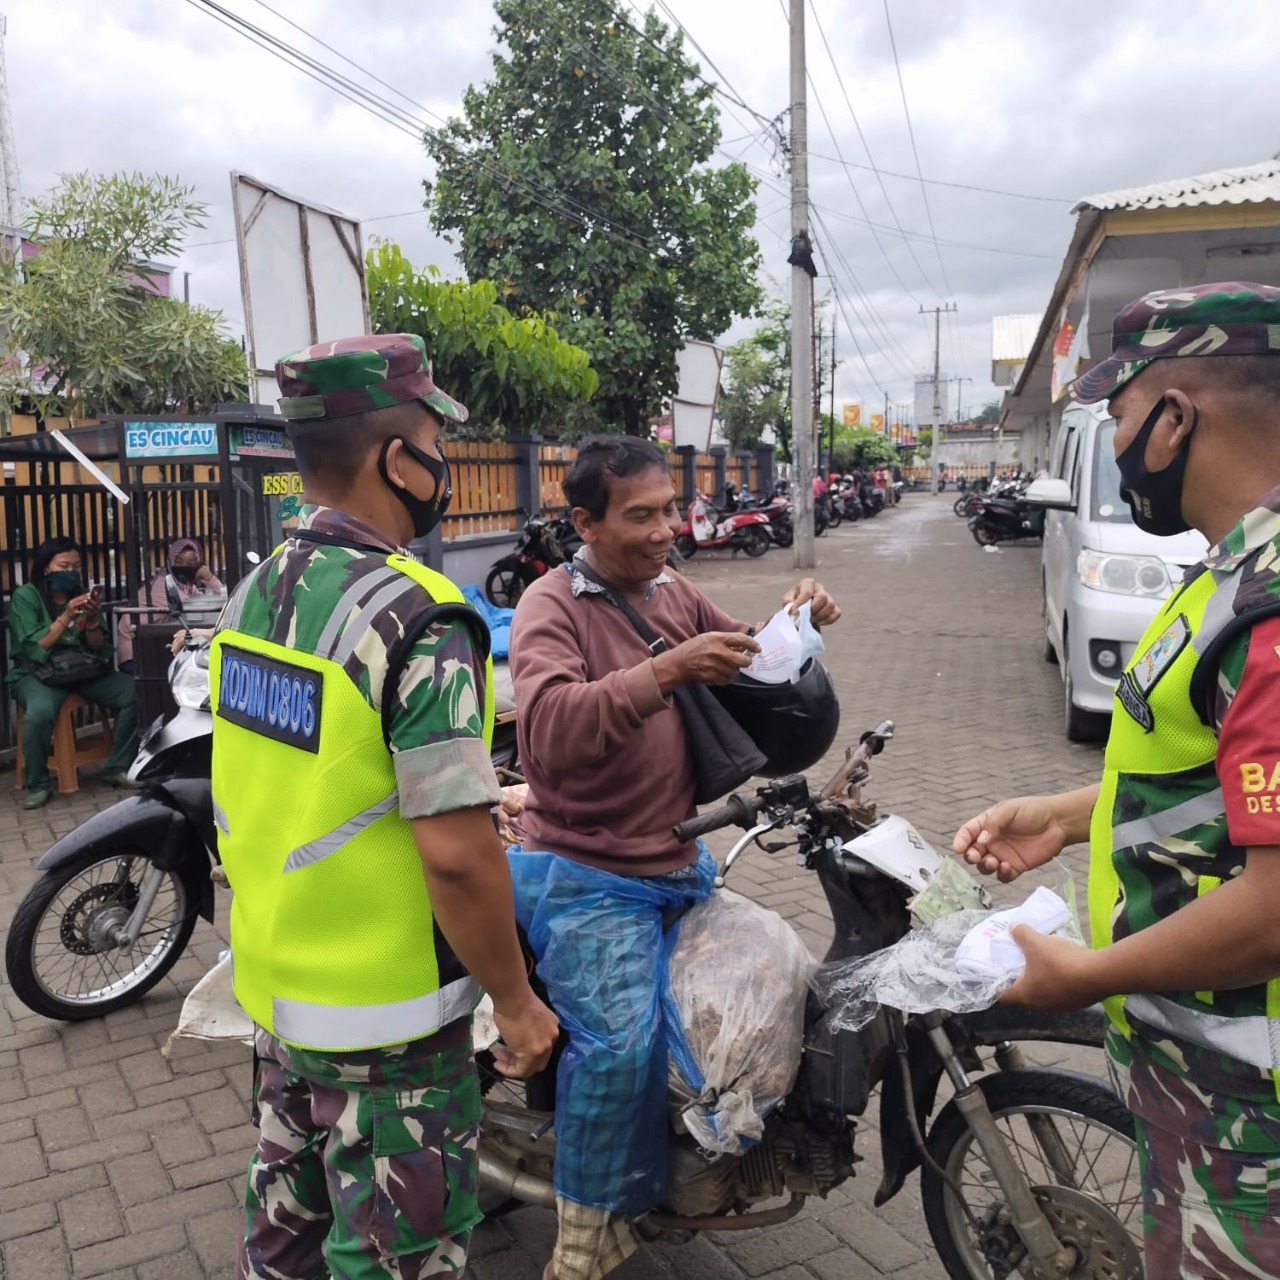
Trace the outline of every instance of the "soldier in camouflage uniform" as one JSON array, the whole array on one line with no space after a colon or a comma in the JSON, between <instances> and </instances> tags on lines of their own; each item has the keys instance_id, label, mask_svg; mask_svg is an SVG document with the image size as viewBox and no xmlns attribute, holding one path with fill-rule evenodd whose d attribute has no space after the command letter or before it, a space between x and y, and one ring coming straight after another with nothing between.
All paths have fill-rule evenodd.
<instances>
[{"instance_id":1,"label":"soldier in camouflage uniform","mask_svg":"<svg viewBox=\"0 0 1280 1280\"><path fill-rule=\"evenodd\" d=\"M491 993L506 1046L498 1049L500 1070L524 1077L546 1064L557 1022L530 990L515 931L509 872L489 811L500 795L483 736L487 655L469 619L455 611L428 622L430 573L400 560L409 541L428 532L448 506L448 471L437 444L444 422L463 422L467 410L434 387L421 338L390 334L323 343L279 362L277 374L307 500L300 526L233 594L218 628L211 671L215 713L214 792L220 846L235 895L231 937L238 997L257 1022L254 1115L261 1137L250 1167L238 1275L255 1277L426 1280L461 1274L478 1212L476 1151L480 1101L469 1027L477 981ZM347 780L368 776L380 790L372 810L346 799ZM429 976L407 1001L378 1000L416 966ZM344 862L355 871L346 894L317 886ZM254 664L275 680L254 708ZM318 811L336 825L318 839L307 825ZM323 786L312 771L334 761Z\"/></svg>"},{"instance_id":2,"label":"soldier in camouflage uniform","mask_svg":"<svg viewBox=\"0 0 1280 1280\"><path fill-rule=\"evenodd\" d=\"M1280 860L1280 288L1233 282L1152 293L1125 306L1113 322L1113 354L1072 385L1077 401L1109 400L1122 491L1140 528L1163 535L1199 528L1212 547L1160 609L1119 681L1101 784L1069 793L1001 802L964 825L955 838L956 853L1005 881L1048 861L1067 845L1089 838L1091 952L1024 928L1015 934L1027 956L1026 972L1002 998L1046 1009L1074 1009L1103 998L1109 1014L1108 1048L1116 1076L1137 1121L1148 1280L1280 1276Z\"/></svg>"}]
</instances>

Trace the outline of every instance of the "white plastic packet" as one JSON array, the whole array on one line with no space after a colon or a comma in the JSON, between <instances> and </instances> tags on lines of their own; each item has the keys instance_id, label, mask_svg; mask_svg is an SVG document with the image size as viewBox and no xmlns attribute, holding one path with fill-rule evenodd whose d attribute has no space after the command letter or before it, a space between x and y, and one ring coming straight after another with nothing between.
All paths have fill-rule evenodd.
<instances>
[{"instance_id":1,"label":"white plastic packet","mask_svg":"<svg viewBox=\"0 0 1280 1280\"><path fill-rule=\"evenodd\" d=\"M233 984L233 970L231 954L228 950L192 989L184 1001L176 1029L172 1032L161 1051L163 1057L169 1057L176 1040L214 1041L237 1040L246 1045L253 1043L254 1023L236 1000Z\"/></svg>"},{"instance_id":2,"label":"white plastic packet","mask_svg":"<svg viewBox=\"0 0 1280 1280\"><path fill-rule=\"evenodd\" d=\"M1067 923L1070 915L1067 903L1053 890L1040 886L1022 903L1015 907L995 912L970 930L961 941L956 952L956 969L960 974L982 978L1006 979L1018 977L1025 967L1025 955L1010 933L1013 925L1023 923L1045 934L1055 933Z\"/></svg>"},{"instance_id":3,"label":"white plastic packet","mask_svg":"<svg viewBox=\"0 0 1280 1280\"><path fill-rule=\"evenodd\" d=\"M805 602L793 614L788 606L778 611L755 636L761 648L743 674L763 683L778 684L796 681L807 660L824 652L825 646L820 634L811 622L811 602Z\"/></svg>"}]
</instances>

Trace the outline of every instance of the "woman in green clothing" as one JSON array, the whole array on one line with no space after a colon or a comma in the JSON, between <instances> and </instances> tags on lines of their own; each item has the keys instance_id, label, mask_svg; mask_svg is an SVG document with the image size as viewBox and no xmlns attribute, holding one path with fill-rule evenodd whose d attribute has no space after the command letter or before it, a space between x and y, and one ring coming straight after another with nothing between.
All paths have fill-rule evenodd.
<instances>
[{"instance_id":1,"label":"woman in green clothing","mask_svg":"<svg viewBox=\"0 0 1280 1280\"><path fill-rule=\"evenodd\" d=\"M99 587L86 590L80 549L72 538L47 539L35 551L29 581L14 591L8 610L14 668L6 679L23 711L22 744L24 759L25 809L39 808L50 799L50 779L47 764L57 712L72 692L115 712L114 749L104 769L103 780L114 786L129 786L126 774L138 747L138 718L133 678L112 669L112 648L102 616Z\"/></svg>"}]
</instances>

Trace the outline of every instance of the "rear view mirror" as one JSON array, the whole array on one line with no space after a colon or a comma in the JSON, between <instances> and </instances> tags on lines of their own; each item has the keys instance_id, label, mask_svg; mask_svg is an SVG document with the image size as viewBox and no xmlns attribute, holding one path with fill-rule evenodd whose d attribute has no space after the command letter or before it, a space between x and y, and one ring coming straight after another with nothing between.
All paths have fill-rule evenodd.
<instances>
[{"instance_id":1,"label":"rear view mirror","mask_svg":"<svg viewBox=\"0 0 1280 1280\"><path fill-rule=\"evenodd\" d=\"M1033 481L1024 494L1022 500L1028 503L1054 509L1075 510L1069 483L1062 479L1044 477Z\"/></svg>"}]
</instances>

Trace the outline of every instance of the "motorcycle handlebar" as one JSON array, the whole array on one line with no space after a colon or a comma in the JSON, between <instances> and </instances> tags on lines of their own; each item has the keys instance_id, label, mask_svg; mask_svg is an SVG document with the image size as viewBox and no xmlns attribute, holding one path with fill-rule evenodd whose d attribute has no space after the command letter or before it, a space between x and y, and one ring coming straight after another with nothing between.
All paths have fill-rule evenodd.
<instances>
[{"instance_id":1,"label":"motorcycle handlebar","mask_svg":"<svg viewBox=\"0 0 1280 1280\"><path fill-rule=\"evenodd\" d=\"M672 830L676 839L683 843L721 828L732 825L738 825L746 829L753 823L759 802L744 792L734 792L723 806L675 825Z\"/></svg>"}]
</instances>

